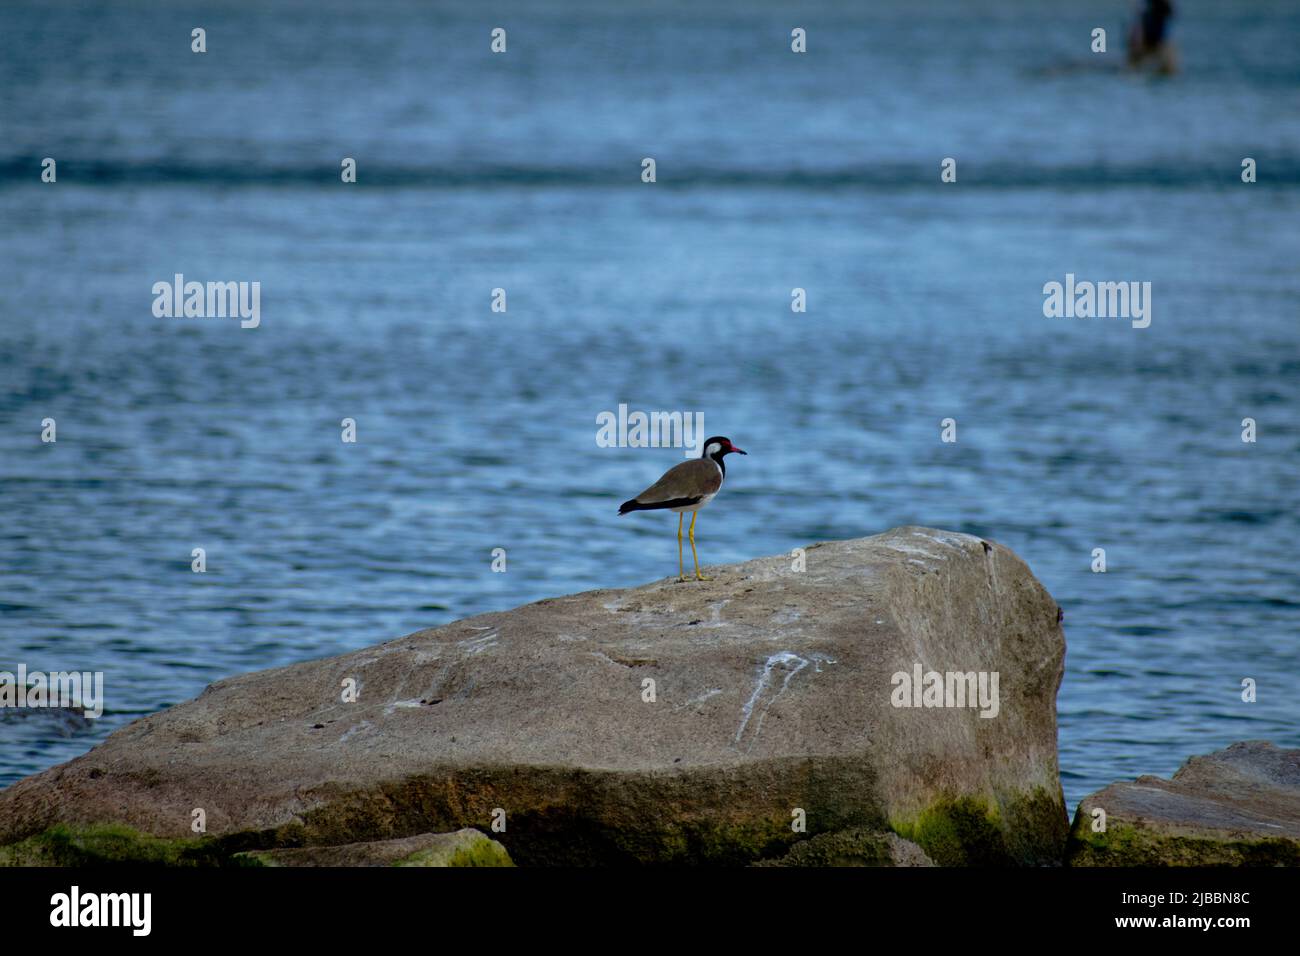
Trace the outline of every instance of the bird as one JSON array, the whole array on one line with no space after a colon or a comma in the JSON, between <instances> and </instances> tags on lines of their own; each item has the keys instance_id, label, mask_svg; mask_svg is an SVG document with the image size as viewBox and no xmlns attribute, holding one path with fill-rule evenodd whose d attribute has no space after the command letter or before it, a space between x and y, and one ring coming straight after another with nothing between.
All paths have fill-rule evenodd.
<instances>
[{"instance_id":1,"label":"bird","mask_svg":"<svg viewBox=\"0 0 1300 956\"><path fill-rule=\"evenodd\" d=\"M688 534L694 560L696 580L709 581L700 572L694 536L695 523L698 511L714 498L721 487L726 473L724 458L729 453L748 454L725 437L714 436L705 441L700 458L683 461L667 471L652 485L635 497L621 504L618 513L622 515L633 511L667 509L679 514L679 525L677 535L679 555L679 582L685 582L682 548L682 533L684 512L692 512L692 518Z\"/></svg>"}]
</instances>

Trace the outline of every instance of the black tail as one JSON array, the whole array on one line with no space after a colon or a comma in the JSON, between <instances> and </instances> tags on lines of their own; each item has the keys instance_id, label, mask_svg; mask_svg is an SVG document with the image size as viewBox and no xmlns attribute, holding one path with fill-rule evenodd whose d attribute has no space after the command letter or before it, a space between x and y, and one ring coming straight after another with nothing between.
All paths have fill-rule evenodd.
<instances>
[{"instance_id":1,"label":"black tail","mask_svg":"<svg viewBox=\"0 0 1300 956\"><path fill-rule=\"evenodd\" d=\"M635 498L621 504L619 511L619 515L638 510L654 510L687 507L697 504L703 499L699 496L670 499L647 503L640 502Z\"/></svg>"}]
</instances>

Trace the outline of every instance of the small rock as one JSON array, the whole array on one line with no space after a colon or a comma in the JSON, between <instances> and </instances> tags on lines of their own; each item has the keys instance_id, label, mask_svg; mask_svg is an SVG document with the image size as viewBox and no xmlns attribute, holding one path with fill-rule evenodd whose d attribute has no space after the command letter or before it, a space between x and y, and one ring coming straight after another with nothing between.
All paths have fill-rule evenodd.
<instances>
[{"instance_id":1,"label":"small rock","mask_svg":"<svg viewBox=\"0 0 1300 956\"><path fill-rule=\"evenodd\" d=\"M1282 749L1262 740L1237 743L1207 756L1190 758L1170 780L1145 775L1132 782L1118 782L1083 799L1076 813L1066 853L1067 866L1300 866L1300 750ZM1093 832L1094 809L1105 811L1105 832Z\"/></svg>"}]
</instances>

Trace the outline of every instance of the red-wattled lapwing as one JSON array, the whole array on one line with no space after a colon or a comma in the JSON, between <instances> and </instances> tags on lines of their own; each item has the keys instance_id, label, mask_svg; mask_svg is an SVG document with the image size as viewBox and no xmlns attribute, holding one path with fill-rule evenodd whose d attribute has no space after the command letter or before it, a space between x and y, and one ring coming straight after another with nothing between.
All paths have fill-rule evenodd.
<instances>
[{"instance_id":1,"label":"red-wattled lapwing","mask_svg":"<svg viewBox=\"0 0 1300 956\"><path fill-rule=\"evenodd\" d=\"M748 454L725 437L715 436L706 440L701 458L683 461L669 470L656 482L636 497L625 502L619 508L620 515L633 511L667 509L679 513L679 526L677 536L679 548L679 581L685 581L682 551L682 526L685 512L693 512L688 534L695 564L695 575L698 580L709 580L700 574L694 536L696 512L709 502L721 488L725 475L724 457L730 453Z\"/></svg>"}]
</instances>

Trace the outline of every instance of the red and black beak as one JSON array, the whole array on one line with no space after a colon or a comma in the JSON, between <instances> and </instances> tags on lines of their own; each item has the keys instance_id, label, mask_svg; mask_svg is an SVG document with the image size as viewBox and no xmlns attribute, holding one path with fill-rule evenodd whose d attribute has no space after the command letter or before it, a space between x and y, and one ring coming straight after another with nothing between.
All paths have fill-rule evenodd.
<instances>
[{"instance_id":1,"label":"red and black beak","mask_svg":"<svg viewBox=\"0 0 1300 956\"><path fill-rule=\"evenodd\" d=\"M728 452L733 452L738 453L743 455L747 455L747 452L729 443L728 448Z\"/></svg>"}]
</instances>

